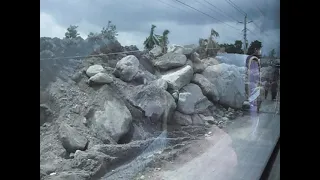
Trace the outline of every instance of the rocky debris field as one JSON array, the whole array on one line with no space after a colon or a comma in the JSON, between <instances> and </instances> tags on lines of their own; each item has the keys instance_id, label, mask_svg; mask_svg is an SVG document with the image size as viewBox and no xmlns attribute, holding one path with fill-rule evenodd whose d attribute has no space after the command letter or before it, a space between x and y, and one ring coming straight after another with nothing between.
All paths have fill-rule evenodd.
<instances>
[{"instance_id":1,"label":"rocky debris field","mask_svg":"<svg viewBox=\"0 0 320 180\"><path fill-rule=\"evenodd\" d=\"M241 110L242 104L245 99L244 84L244 71L239 67L218 62L215 58L200 59L195 46L178 46L169 49L168 53L162 54L156 46L151 52L124 53L115 55L85 58L71 66L65 67L68 71L58 72L54 78L44 79L40 87L40 180L67 179L87 180L92 179L133 179L140 172L147 167L152 167L162 161L170 161L185 151L192 141L208 135L208 128L215 126L222 128L230 121L244 114ZM47 69L54 68L48 63L43 63L40 76L45 76ZM132 47L123 47L111 44L110 47L117 47L115 51L126 51ZM51 45L51 53L53 47L57 49L57 45ZM50 50L42 49L41 53Z\"/></svg>"}]
</instances>

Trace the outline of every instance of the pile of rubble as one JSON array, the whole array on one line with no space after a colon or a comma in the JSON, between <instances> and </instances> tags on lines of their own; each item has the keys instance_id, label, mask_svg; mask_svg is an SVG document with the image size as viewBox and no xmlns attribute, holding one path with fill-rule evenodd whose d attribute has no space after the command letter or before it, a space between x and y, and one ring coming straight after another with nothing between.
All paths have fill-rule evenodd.
<instances>
[{"instance_id":1,"label":"pile of rubble","mask_svg":"<svg viewBox=\"0 0 320 180\"><path fill-rule=\"evenodd\" d=\"M107 56L90 57L78 62L74 71L63 79L58 76L53 80L41 91L40 110L40 179L97 179L104 176L110 179L119 179L119 171L123 179L130 179L146 166L179 154L183 152L183 147L192 140L208 134L208 128L215 126L223 128L228 121L242 115L241 107L245 97L244 89L238 88L243 85L242 70L235 66L217 62L215 58L200 59L196 46L174 46L169 48L167 54L162 54L160 48L156 47L149 52L128 52ZM121 165L128 163L125 175ZM136 162L138 157L139 170L136 163L130 165L129 161Z\"/></svg>"}]
</instances>

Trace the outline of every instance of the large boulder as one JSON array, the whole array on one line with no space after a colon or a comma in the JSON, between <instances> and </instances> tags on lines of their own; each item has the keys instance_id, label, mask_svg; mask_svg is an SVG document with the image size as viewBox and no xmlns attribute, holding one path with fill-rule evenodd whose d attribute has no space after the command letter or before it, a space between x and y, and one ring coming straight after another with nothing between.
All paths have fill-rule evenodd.
<instances>
[{"instance_id":1,"label":"large boulder","mask_svg":"<svg viewBox=\"0 0 320 180\"><path fill-rule=\"evenodd\" d=\"M215 65L222 63L220 62L219 61L219 60L215 58L210 57L208 58L202 59L201 62L206 66L204 67Z\"/></svg>"},{"instance_id":2,"label":"large boulder","mask_svg":"<svg viewBox=\"0 0 320 180\"><path fill-rule=\"evenodd\" d=\"M205 64L201 62L196 62L198 63L193 63L193 67L194 73L202 73L204 70L208 65Z\"/></svg>"},{"instance_id":3,"label":"large boulder","mask_svg":"<svg viewBox=\"0 0 320 180\"><path fill-rule=\"evenodd\" d=\"M161 55L162 54L162 50L161 46L155 45L155 46L152 50L151 49L149 53L154 57L157 57Z\"/></svg>"},{"instance_id":4,"label":"large boulder","mask_svg":"<svg viewBox=\"0 0 320 180\"><path fill-rule=\"evenodd\" d=\"M191 45L184 45L183 48L184 49L183 54L187 55L191 55L192 53L196 52L196 50L198 46L194 44L189 44Z\"/></svg>"},{"instance_id":5,"label":"large boulder","mask_svg":"<svg viewBox=\"0 0 320 180\"><path fill-rule=\"evenodd\" d=\"M154 85L162 89L167 90L168 86L168 84L165 80L161 79L157 79L157 80L152 81L150 84Z\"/></svg>"},{"instance_id":6,"label":"large boulder","mask_svg":"<svg viewBox=\"0 0 320 180\"><path fill-rule=\"evenodd\" d=\"M167 72L163 75L160 77L164 80L167 81L169 90L170 89L179 90L184 86L188 84L191 80L193 76L193 70L191 66L187 65L186 66L172 70Z\"/></svg>"},{"instance_id":7,"label":"large boulder","mask_svg":"<svg viewBox=\"0 0 320 180\"><path fill-rule=\"evenodd\" d=\"M104 109L97 111L95 111L94 116L94 120L99 124L103 125L103 126L110 135L116 142L124 135L129 131L132 120L132 117L130 112L126 106L120 101L115 98L113 99L105 102L104 107Z\"/></svg>"},{"instance_id":8,"label":"large boulder","mask_svg":"<svg viewBox=\"0 0 320 180\"><path fill-rule=\"evenodd\" d=\"M40 126L47 122L51 122L51 121L53 118L53 114L52 110L47 106L49 105L44 104L40 104Z\"/></svg>"},{"instance_id":9,"label":"large boulder","mask_svg":"<svg viewBox=\"0 0 320 180\"><path fill-rule=\"evenodd\" d=\"M190 59L193 63L200 63L201 62L200 55L196 52L195 52L191 54Z\"/></svg>"},{"instance_id":10,"label":"large boulder","mask_svg":"<svg viewBox=\"0 0 320 180\"><path fill-rule=\"evenodd\" d=\"M165 123L171 120L171 118L172 114L176 107L175 101L171 95L171 94L166 91L163 87L159 87L153 84L148 84L150 85L141 85L137 86L133 89L131 91L129 95L129 99L130 103L142 110L145 114L145 116L149 117L154 122L158 122L160 121Z\"/></svg>"},{"instance_id":11,"label":"large boulder","mask_svg":"<svg viewBox=\"0 0 320 180\"><path fill-rule=\"evenodd\" d=\"M105 73L101 73L102 72L95 74L96 75L90 77L89 79L89 83L102 84L107 84L112 82L113 81L112 77Z\"/></svg>"},{"instance_id":12,"label":"large boulder","mask_svg":"<svg viewBox=\"0 0 320 180\"><path fill-rule=\"evenodd\" d=\"M191 116L192 120L192 124L195 125L204 125L205 123L203 119L198 115L200 114L194 114Z\"/></svg>"},{"instance_id":13,"label":"large boulder","mask_svg":"<svg viewBox=\"0 0 320 180\"><path fill-rule=\"evenodd\" d=\"M191 125L192 123L192 119L190 115L187 115L182 113L178 111L175 111L173 117L173 121L177 124L184 126Z\"/></svg>"},{"instance_id":14,"label":"large boulder","mask_svg":"<svg viewBox=\"0 0 320 180\"><path fill-rule=\"evenodd\" d=\"M135 77L139 70L139 60L133 55L128 55L120 60L116 65L114 72L113 72L115 76L119 78L124 81L128 82L132 80Z\"/></svg>"},{"instance_id":15,"label":"large boulder","mask_svg":"<svg viewBox=\"0 0 320 180\"><path fill-rule=\"evenodd\" d=\"M213 84L201 74L195 74L192 79L191 82L198 85L201 89L203 94L210 100L216 102L220 101L219 100L219 93L217 89L214 84Z\"/></svg>"},{"instance_id":16,"label":"large boulder","mask_svg":"<svg viewBox=\"0 0 320 180\"><path fill-rule=\"evenodd\" d=\"M100 65L94 65L90 66L86 71L86 74L90 77L91 77L97 74L105 71L103 67Z\"/></svg>"},{"instance_id":17,"label":"large boulder","mask_svg":"<svg viewBox=\"0 0 320 180\"><path fill-rule=\"evenodd\" d=\"M195 84L191 83L182 88L180 92L178 101L177 106L177 110L185 114L191 114L204 112L212 103L203 95L201 90L199 86Z\"/></svg>"},{"instance_id":18,"label":"large boulder","mask_svg":"<svg viewBox=\"0 0 320 180\"><path fill-rule=\"evenodd\" d=\"M173 44L168 47L168 52L167 50L168 53L171 52L183 54L183 46Z\"/></svg>"},{"instance_id":19,"label":"large boulder","mask_svg":"<svg viewBox=\"0 0 320 180\"><path fill-rule=\"evenodd\" d=\"M59 129L59 137L61 141L63 146L66 150L69 153L73 153L77 150L85 150L88 143L88 142L87 138L81 135L76 129L65 123L62 123Z\"/></svg>"},{"instance_id":20,"label":"large boulder","mask_svg":"<svg viewBox=\"0 0 320 180\"><path fill-rule=\"evenodd\" d=\"M183 46L179 45L173 45L169 46L168 51L168 52L172 52L186 55L190 55L194 52L196 51L197 45L191 44L192 45L187 45Z\"/></svg>"},{"instance_id":21,"label":"large boulder","mask_svg":"<svg viewBox=\"0 0 320 180\"><path fill-rule=\"evenodd\" d=\"M120 97L117 93L112 90L108 85L104 85L96 93L89 105L92 107L86 116L87 120L90 122L92 130L99 132L105 132L110 135L112 139L117 143L121 137L129 132L132 121L132 116L124 101Z\"/></svg>"},{"instance_id":22,"label":"large boulder","mask_svg":"<svg viewBox=\"0 0 320 180\"><path fill-rule=\"evenodd\" d=\"M180 67L186 64L187 59L185 55L179 53L169 52L158 58L154 60L153 61L154 66L160 68L162 70L166 70L175 68Z\"/></svg>"},{"instance_id":23,"label":"large boulder","mask_svg":"<svg viewBox=\"0 0 320 180\"><path fill-rule=\"evenodd\" d=\"M140 69L144 69L152 74L155 74L155 68L152 63L151 59L153 58L148 54L143 54L141 53L138 58L138 55L137 57L140 63Z\"/></svg>"},{"instance_id":24,"label":"large boulder","mask_svg":"<svg viewBox=\"0 0 320 180\"><path fill-rule=\"evenodd\" d=\"M245 85L243 77L240 72L239 67L238 67L234 65L229 65L224 63L216 65L210 66L206 68L202 74L207 79L217 88L219 96L219 103L236 109L241 108L246 98L245 89Z\"/></svg>"}]
</instances>

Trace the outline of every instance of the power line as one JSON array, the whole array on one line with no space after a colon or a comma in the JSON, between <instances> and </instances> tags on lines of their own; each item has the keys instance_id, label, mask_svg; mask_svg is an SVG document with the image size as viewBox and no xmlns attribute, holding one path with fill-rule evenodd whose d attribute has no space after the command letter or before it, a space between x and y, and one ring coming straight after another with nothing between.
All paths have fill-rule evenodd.
<instances>
[{"instance_id":1,"label":"power line","mask_svg":"<svg viewBox=\"0 0 320 180\"><path fill-rule=\"evenodd\" d=\"M227 2L233 7L241 13L245 15L246 17L247 15L247 13L240 8L240 7L230 0L224 0ZM261 27L260 27L254 22L252 18L250 18L250 19L255 26L259 29L261 29ZM262 32L265 36L269 37L269 35L264 32ZM249 19L249 16L248 17Z\"/></svg>"},{"instance_id":2,"label":"power line","mask_svg":"<svg viewBox=\"0 0 320 180\"><path fill-rule=\"evenodd\" d=\"M247 14L242 10L236 5L231 1L229 0L225 0L225 1L239 12L244 15Z\"/></svg>"},{"instance_id":3,"label":"power line","mask_svg":"<svg viewBox=\"0 0 320 180\"><path fill-rule=\"evenodd\" d=\"M235 27L225 23L225 22L222 21L210 15L195 8L185 3L178 0L174 0L174 1L179 2L179 3L184 5L202 14L211 18L224 24L228 26L237 30L240 30L236 28Z\"/></svg>"},{"instance_id":4,"label":"power line","mask_svg":"<svg viewBox=\"0 0 320 180\"><path fill-rule=\"evenodd\" d=\"M239 21L236 19L231 16L227 15L227 13L226 13L219 8L214 5L211 3L205 0L204 0L206 3L215 8L221 12L221 14L224 14L228 17L236 21ZM210 9L212 10L211 7Z\"/></svg>"},{"instance_id":5,"label":"power line","mask_svg":"<svg viewBox=\"0 0 320 180\"><path fill-rule=\"evenodd\" d=\"M185 12L189 13L189 12L182 8L179 8L168 3L161 0L157 0L157 1L162 3L172 8L184 11Z\"/></svg>"},{"instance_id":6,"label":"power line","mask_svg":"<svg viewBox=\"0 0 320 180\"><path fill-rule=\"evenodd\" d=\"M255 6L262 15L263 16L265 17L265 13L260 9L258 5L255 4Z\"/></svg>"}]
</instances>

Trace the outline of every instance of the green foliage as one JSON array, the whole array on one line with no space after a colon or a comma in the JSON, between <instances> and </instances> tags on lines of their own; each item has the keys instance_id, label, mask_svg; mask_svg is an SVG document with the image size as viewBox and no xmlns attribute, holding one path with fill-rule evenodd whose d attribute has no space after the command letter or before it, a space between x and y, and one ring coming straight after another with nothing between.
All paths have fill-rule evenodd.
<instances>
[{"instance_id":1,"label":"green foliage","mask_svg":"<svg viewBox=\"0 0 320 180\"><path fill-rule=\"evenodd\" d=\"M113 41L113 42L117 40L118 33L115 25L110 21L108 21L108 25L102 29L100 33L96 33L90 32L88 35L88 40L91 42L98 43L96 42L101 42L101 41L106 39L107 40Z\"/></svg>"},{"instance_id":2,"label":"green foliage","mask_svg":"<svg viewBox=\"0 0 320 180\"><path fill-rule=\"evenodd\" d=\"M113 25L111 21L108 21L108 23L107 27L103 27L103 29L101 31L101 35L103 39L107 39L113 41L115 41L117 36L118 36L117 29L116 31L116 26L114 24Z\"/></svg>"},{"instance_id":3,"label":"green foliage","mask_svg":"<svg viewBox=\"0 0 320 180\"><path fill-rule=\"evenodd\" d=\"M171 32L168 30L164 30L163 35L161 36L159 36L159 41L162 48L162 52L165 53L166 53L168 48L167 47L168 43L169 45L168 34Z\"/></svg>"},{"instance_id":4,"label":"green foliage","mask_svg":"<svg viewBox=\"0 0 320 180\"><path fill-rule=\"evenodd\" d=\"M217 32L213 29L211 29L211 36L216 37L216 38L219 37L219 33Z\"/></svg>"},{"instance_id":5,"label":"green foliage","mask_svg":"<svg viewBox=\"0 0 320 180\"><path fill-rule=\"evenodd\" d=\"M160 41L159 40L160 36L159 35L155 35L154 32L154 31L156 27L155 25L152 25L150 32L150 34L146 39L144 42L144 45L145 49L150 50L156 45L160 45Z\"/></svg>"},{"instance_id":6,"label":"green foliage","mask_svg":"<svg viewBox=\"0 0 320 180\"><path fill-rule=\"evenodd\" d=\"M251 42L249 47L248 50L247 55L251 55L255 54L258 50L262 48L262 42L261 42L257 40L256 40L252 42Z\"/></svg>"},{"instance_id":7,"label":"green foliage","mask_svg":"<svg viewBox=\"0 0 320 180\"><path fill-rule=\"evenodd\" d=\"M269 57L272 58L276 58L276 54L275 49L272 49L269 53Z\"/></svg>"},{"instance_id":8,"label":"green foliage","mask_svg":"<svg viewBox=\"0 0 320 180\"><path fill-rule=\"evenodd\" d=\"M88 38L89 41L92 42L96 43L100 40L102 39L99 33L96 33L90 32L87 38Z\"/></svg>"},{"instance_id":9,"label":"green foliage","mask_svg":"<svg viewBox=\"0 0 320 180\"><path fill-rule=\"evenodd\" d=\"M68 39L73 39L79 36L79 34L77 30L78 26L72 25L71 25L67 28L67 32L65 33L65 37Z\"/></svg>"},{"instance_id":10,"label":"green foliage","mask_svg":"<svg viewBox=\"0 0 320 180\"><path fill-rule=\"evenodd\" d=\"M206 52L206 54L208 57L212 57L216 56L218 47L218 45L213 39L214 36L215 38L219 37L219 33L217 32L213 29L211 29L211 32L209 37L207 41Z\"/></svg>"},{"instance_id":11,"label":"green foliage","mask_svg":"<svg viewBox=\"0 0 320 180\"><path fill-rule=\"evenodd\" d=\"M225 48L225 52L228 53L232 53L243 54L242 45L243 44L241 40L236 40L234 44L225 44L227 43L221 44L218 46L223 47Z\"/></svg>"}]
</instances>

